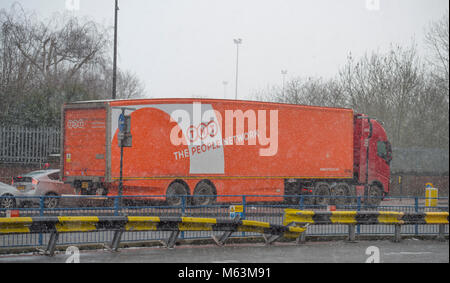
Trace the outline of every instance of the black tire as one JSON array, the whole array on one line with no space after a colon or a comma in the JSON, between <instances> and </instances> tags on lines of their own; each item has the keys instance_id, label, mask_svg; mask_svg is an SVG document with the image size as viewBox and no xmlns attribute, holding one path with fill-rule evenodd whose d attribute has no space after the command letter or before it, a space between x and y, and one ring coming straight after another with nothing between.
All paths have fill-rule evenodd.
<instances>
[{"instance_id":1,"label":"black tire","mask_svg":"<svg viewBox=\"0 0 450 283\"><path fill-rule=\"evenodd\" d=\"M178 182L173 182L169 187L166 192L166 201L169 206L181 206L183 201L182 200L182 196L186 196L188 193L187 189L183 184Z\"/></svg>"},{"instance_id":2,"label":"black tire","mask_svg":"<svg viewBox=\"0 0 450 283\"><path fill-rule=\"evenodd\" d=\"M59 198L57 198L58 195L54 193L48 193L44 199L44 208L50 209L57 208L59 204Z\"/></svg>"},{"instance_id":3,"label":"black tire","mask_svg":"<svg viewBox=\"0 0 450 283\"><path fill-rule=\"evenodd\" d=\"M213 186L207 182L206 182L201 181L195 188L192 200L193 205L211 205L215 202L216 198L215 196L216 196L215 190Z\"/></svg>"},{"instance_id":4,"label":"black tire","mask_svg":"<svg viewBox=\"0 0 450 283\"><path fill-rule=\"evenodd\" d=\"M340 183L333 187L332 192L333 199L335 204L338 205L342 205L349 204L350 202L350 197L349 199L350 192L350 188L348 184L344 183Z\"/></svg>"},{"instance_id":5,"label":"black tire","mask_svg":"<svg viewBox=\"0 0 450 283\"><path fill-rule=\"evenodd\" d=\"M16 208L16 201L14 197L13 199L13 195L9 194L6 194L0 197L0 208L5 209L9 209Z\"/></svg>"},{"instance_id":6,"label":"black tire","mask_svg":"<svg viewBox=\"0 0 450 283\"><path fill-rule=\"evenodd\" d=\"M315 200L315 204L318 205L327 205L329 202L331 193L329 184L325 183L317 183L315 187L314 192L313 194L316 195Z\"/></svg>"},{"instance_id":7,"label":"black tire","mask_svg":"<svg viewBox=\"0 0 450 283\"><path fill-rule=\"evenodd\" d=\"M299 204L299 198L301 197L296 197L300 195L300 189L298 184L296 183L287 183L285 186L285 191L284 193L286 197L285 198L286 203L292 205Z\"/></svg>"},{"instance_id":8,"label":"black tire","mask_svg":"<svg viewBox=\"0 0 450 283\"><path fill-rule=\"evenodd\" d=\"M379 206L382 200L383 195L383 191L381 187L378 185L371 185L369 188L366 203L367 201L367 205L372 206Z\"/></svg>"}]
</instances>

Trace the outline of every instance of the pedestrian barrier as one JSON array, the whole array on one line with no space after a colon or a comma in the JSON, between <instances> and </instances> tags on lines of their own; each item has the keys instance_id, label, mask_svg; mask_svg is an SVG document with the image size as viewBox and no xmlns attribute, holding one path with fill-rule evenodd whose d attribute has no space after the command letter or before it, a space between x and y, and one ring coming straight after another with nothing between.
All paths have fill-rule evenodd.
<instances>
[{"instance_id":1,"label":"pedestrian barrier","mask_svg":"<svg viewBox=\"0 0 450 283\"><path fill-rule=\"evenodd\" d=\"M375 225L379 224L388 225L395 225L394 242L400 242L401 225L420 224L430 224L439 225L439 239L444 239L444 226L449 224L449 212L434 212L412 213L389 211L368 211L364 212L358 211L305 211L293 209L284 209L283 225L288 226L293 225L299 227L305 227L312 224L317 225L344 224L348 225L349 229L349 241L355 241L355 225ZM299 240L304 241L305 233Z\"/></svg>"},{"instance_id":2,"label":"pedestrian barrier","mask_svg":"<svg viewBox=\"0 0 450 283\"><path fill-rule=\"evenodd\" d=\"M189 217L154 217L132 216L105 216L101 217L91 216L74 217L57 216L53 217L33 217L11 218L0 218L0 235L7 234L42 233L51 233L47 248L44 252L48 255L53 255L55 250L56 244L60 233L80 232L87 232L111 230L115 232L111 243L108 247L112 250L117 251L119 246L121 237L123 232L138 231L171 231L169 239L161 242L170 249L174 247L181 231L225 231L220 237L213 236L213 238L218 245L224 245L227 239L235 232L254 232L263 234L266 244L270 244L282 237L289 238L299 238L302 233L306 231L306 227L276 225L266 222L242 220L238 217L231 219L199 218Z\"/></svg>"}]
</instances>

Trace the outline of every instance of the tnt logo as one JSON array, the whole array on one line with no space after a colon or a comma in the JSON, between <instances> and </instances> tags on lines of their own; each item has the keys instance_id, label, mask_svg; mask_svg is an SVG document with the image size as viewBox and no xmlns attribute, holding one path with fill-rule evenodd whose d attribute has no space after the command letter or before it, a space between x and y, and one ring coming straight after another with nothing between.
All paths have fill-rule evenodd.
<instances>
[{"instance_id":1,"label":"tnt logo","mask_svg":"<svg viewBox=\"0 0 450 283\"><path fill-rule=\"evenodd\" d=\"M67 123L67 127L70 129L81 129L85 128L86 124L84 120L82 119L78 120L69 120Z\"/></svg>"},{"instance_id":2,"label":"tnt logo","mask_svg":"<svg viewBox=\"0 0 450 283\"><path fill-rule=\"evenodd\" d=\"M187 133L189 140L192 143L196 142L198 139L203 140L204 140L208 137L212 138L216 136L218 132L218 126L216 122L212 120L208 123L202 123L197 127L193 125L192 125L188 128Z\"/></svg>"},{"instance_id":3,"label":"tnt logo","mask_svg":"<svg viewBox=\"0 0 450 283\"><path fill-rule=\"evenodd\" d=\"M67 10L72 11L76 11L80 10L80 0L66 0L65 5Z\"/></svg>"}]
</instances>

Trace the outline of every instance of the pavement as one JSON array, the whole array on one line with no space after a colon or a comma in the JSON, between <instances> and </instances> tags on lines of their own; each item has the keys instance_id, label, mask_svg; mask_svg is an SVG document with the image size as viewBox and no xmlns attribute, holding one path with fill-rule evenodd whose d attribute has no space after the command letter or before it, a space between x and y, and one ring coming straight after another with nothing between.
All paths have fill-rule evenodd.
<instances>
[{"instance_id":1,"label":"pavement","mask_svg":"<svg viewBox=\"0 0 450 283\"><path fill-rule=\"evenodd\" d=\"M69 248L66 252L57 253L53 258L30 253L19 255L0 255L0 263L62 263L66 262L95 263L212 263L219 264L236 263L256 263L354 263L376 262L385 263L449 263L449 240L443 242L434 240L418 240L413 238L403 240L399 243L394 243L388 240L348 242L344 241L308 242L298 245L290 242L286 243L278 243L268 246L260 243L246 244L232 244L221 247L213 245L194 245L178 246L174 249L168 249L160 247L132 248L122 249L118 252L102 250L78 251L76 247Z\"/></svg>"}]
</instances>

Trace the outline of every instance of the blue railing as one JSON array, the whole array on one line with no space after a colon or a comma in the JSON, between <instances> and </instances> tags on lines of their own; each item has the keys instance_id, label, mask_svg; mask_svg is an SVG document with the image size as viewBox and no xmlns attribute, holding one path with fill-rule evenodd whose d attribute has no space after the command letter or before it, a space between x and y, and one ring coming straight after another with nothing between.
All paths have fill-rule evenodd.
<instances>
[{"instance_id":1,"label":"blue railing","mask_svg":"<svg viewBox=\"0 0 450 283\"><path fill-rule=\"evenodd\" d=\"M437 206L429 207L425 205L425 197L390 197L384 200L378 205L369 205L364 197L353 197L345 196L330 198L319 196L328 200L317 203L318 196L303 195L299 196L247 195L223 195L215 196L219 201L221 197L233 198L240 201L232 202L220 202L207 205L194 205L192 200L196 197L209 197L207 196L176 196L181 199L178 205L168 205L165 201L165 195L156 196L113 196L109 197L87 196L65 196L61 197L53 196L29 197L0 197L0 203L6 199L15 199L16 207L0 208L0 217L7 217L18 213L20 217L53 216L109 216L113 215L146 216L182 216L224 218L230 218L230 205L243 205L243 219L254 220L269 222L275 224L282 224L284 208L292 208L306 210L325 210L392 211L415 212L448 211L448 197L437 198ZM102 243L110 241L113 236L113 231L106 232L70 233L62 235L58 243L72 245L94 243ZM0 235L0 248L34 246L41 246L48 241L49 234L29 235ZM169 232L154 231L150 232L128 232L124 233L122 242L133 242L157 240L167 238ZM347 227L343 225L318 225L309 227L306 235L347 235ZM387 225L357 225L356 235L370 235L393 234L394 227ZM406 225L402 230L402 234L416 235L438 234L438 225ZM180 234L180 239L206 238L211 236L211 232L184 232ZM45 207L50 199L57 199L58 207ZM257 234L242 232L234 236L252 236ZM278 198L284 200L279 202L266 202L270 199ZM445 231L448 235L448 224Z\"/></svg>"}]
</instances>

